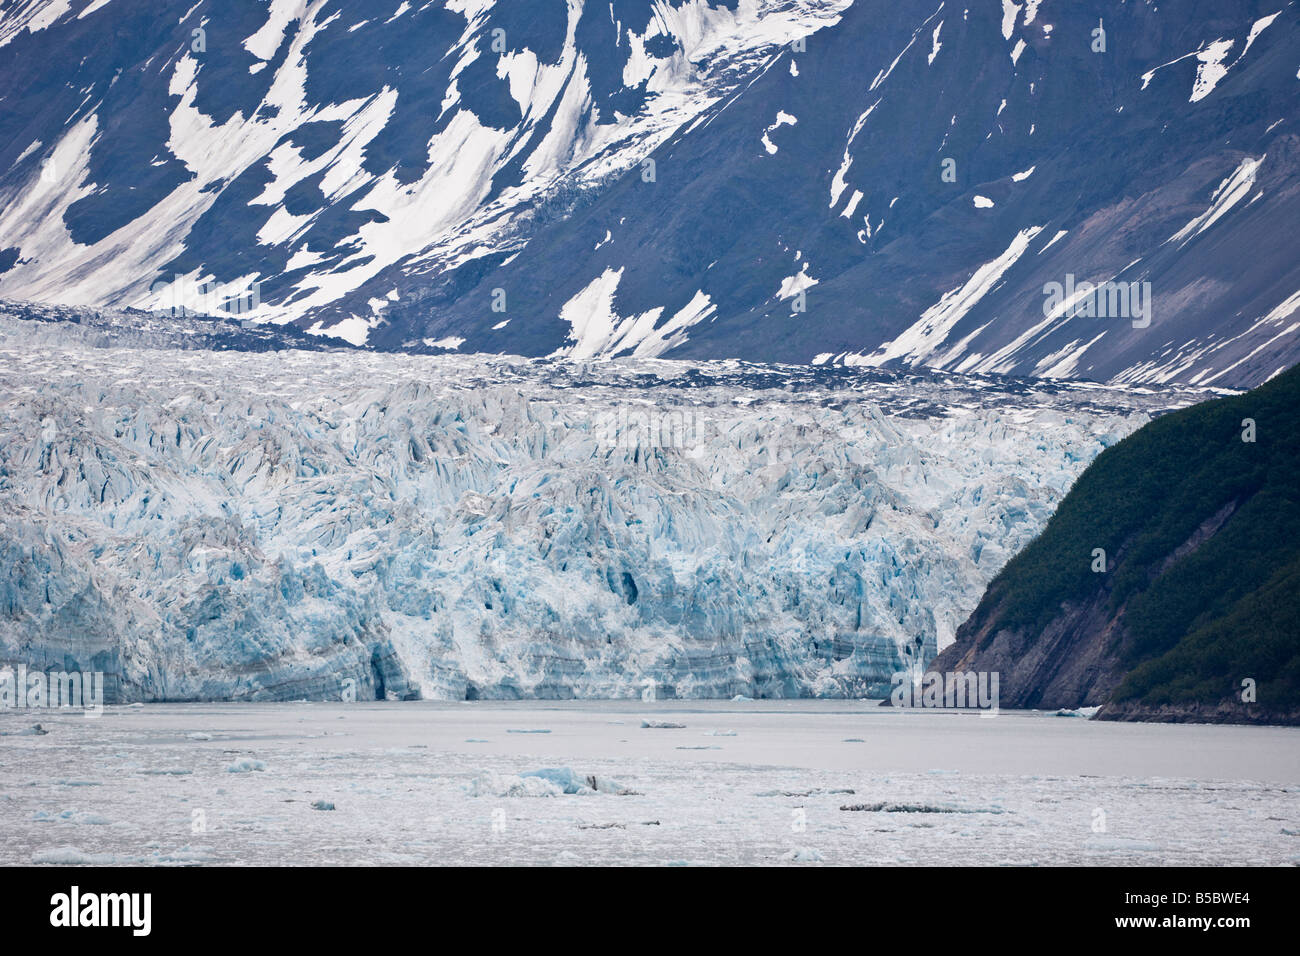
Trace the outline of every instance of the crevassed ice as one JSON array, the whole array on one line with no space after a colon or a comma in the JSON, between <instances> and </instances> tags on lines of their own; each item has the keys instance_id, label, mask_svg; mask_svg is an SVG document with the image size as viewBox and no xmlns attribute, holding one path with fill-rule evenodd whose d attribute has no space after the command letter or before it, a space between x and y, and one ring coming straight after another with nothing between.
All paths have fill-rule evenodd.
<instances>
[{"instance_id":1,"label":"crevassed ice","mask_svg":"<svg viewBox=\"0 0 1300 956\"><path fill-rule=\"evenodd\" d=\"M105 671L109 700L388 697L638 697L651 681L660 697L863 696L886 692L903 643L922 639L928 656L947 643L1004 562L1037 533L1083 466L1173 398L1064 384L1002 384L941 374L646 361L580 363L451 355L433 357L339 353L238 354L72 346L29 323L0 321L0 664Z\"/></svg>"}]
</instances>

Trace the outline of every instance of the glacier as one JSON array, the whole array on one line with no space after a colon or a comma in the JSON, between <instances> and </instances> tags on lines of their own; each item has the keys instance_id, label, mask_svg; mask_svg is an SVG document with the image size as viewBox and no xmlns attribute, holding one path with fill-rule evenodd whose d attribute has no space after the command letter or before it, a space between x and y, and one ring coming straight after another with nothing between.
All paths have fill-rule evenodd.
<instances>
[{"instance_id":1,"label":"glacier","mask_svg":"<svg viewBox=\"0 0 1300 956\"><path fill-rule=\"evenodd\" d=\"M1156 415L1205 396L1195 389L1148 389L899 370L636 359L571 362L478 354L437 356L283 349L258 353L147 347L70 324L19 320L0 313L0 666L104 672L106 702L224 700L611 698L883 697L904 650L921 643L926 661L947 645L998 569L1039 531L1076 476L1096 455Z\"/></svg>"}]
</instances>

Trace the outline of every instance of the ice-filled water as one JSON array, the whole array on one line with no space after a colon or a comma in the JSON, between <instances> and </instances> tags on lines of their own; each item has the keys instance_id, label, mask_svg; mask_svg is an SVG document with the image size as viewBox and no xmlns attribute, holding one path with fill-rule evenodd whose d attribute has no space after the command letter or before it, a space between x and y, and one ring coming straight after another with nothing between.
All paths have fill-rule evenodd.
<instances>
[{"instance_id":1,"label":"ice-filled water","mask_svg":"<svg viewBox=\"0 0 1300 956\"><path fill-rule=\"evenodd\" d=\"M39 721L48 734L0 737L0 863L211 864L955 864L1300 864L1300 730L1293 728L1105 723L1038 712L1001 712L997 717L881 708L864 701L724 702L654 701L154 704L109 708L96 720L71 711L0 711L0 732L12 733Z\"/></svg>"},{"instance_id":2,"label":"ice-filled water","mask_svg":"<svg viewBox=\"0 0 1300 956\"><path fill-rule=\"evenodd\" d=\"M108 700L483 698L731 697L862 696L886 693L903 643L922 641L927 658L947 643L1002 564L1039 531L1078 473L1100 452L1161 411L1197 395L910 373L644 361L574 364L501 358L286 352L259 354L97 347L74 326L4 320L0 334L0 666L105 672Z\"/></svg>"}]
</instances>

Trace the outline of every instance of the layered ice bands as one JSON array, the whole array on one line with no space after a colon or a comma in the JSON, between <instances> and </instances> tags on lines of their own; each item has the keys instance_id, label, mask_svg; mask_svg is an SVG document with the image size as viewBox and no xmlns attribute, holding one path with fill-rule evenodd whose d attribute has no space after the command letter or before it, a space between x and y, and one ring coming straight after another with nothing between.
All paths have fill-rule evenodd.
<instances>
[{"instance_id":1,"label":"layered ice bands","mask_svg":"<svg viewBox=\"0 0 1300 956\"><path fill-rule=\"evenodd\" d=\"M995 572L1044 525L1055 504L1091 458L1160 411L1195 397L1056 383L1030 383L919 372L640 361L575 364L493 357L284 352L259 354L91 347L49 325L0 318L0 664L106 673L106 700L611 697L852 696L884 695L904 644L922 638L927 659L948 642Z\"/></svg>"}]
</instances>

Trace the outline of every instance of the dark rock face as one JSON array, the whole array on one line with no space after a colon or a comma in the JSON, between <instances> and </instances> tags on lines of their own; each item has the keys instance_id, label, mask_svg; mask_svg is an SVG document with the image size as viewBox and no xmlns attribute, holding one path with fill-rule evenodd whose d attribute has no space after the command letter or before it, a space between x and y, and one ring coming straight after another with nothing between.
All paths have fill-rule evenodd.
<instances>
[{"instance_id":1,"label":"dark rock face","mask_svg":"<svg viewBox=\"0 0 1300 956\"><path fill-rule=\"evenodd\" d=\"M1251 708L1239 702L1225 700L1214 704L1171 704L1152 707L1129 701L1107 705L1098 715L1098 719L1137 722L1201 723L1266 724L1300 725L1300 708L1293 707L1271 708Z\"/></svg>"},{"instance_id":2,"label":"dark rock face","mask_svg":"<svg viewBox=\"0 0 1300 956\"><path fill-rule=\"evenodd\" d=\"M1061 613L1040 632L1000 628L996 608L980 628L960 630L957 643L940 655L928 669L939 671L983 671L1000 674L1000 706L1015 709L1068 709L1103 705L1126 674L1116 647L1124 642L1122 623L1108 612L1106 592L1100 591L1083 604L1062 607Z\"/></svg>"},{"instance_id":3,"label":"dark rock face","mask_svg":"<svg viewBox=\"0 0 1300 956\"><path fill-rule=\"evenodd\" d=\"M1096 458L1064 499L1043 534L1006 565L951 645L931 665L932 671L998 671L1003 706L1029 708L1101 706L1100 719L1300 723L1300 491L1300 370L1293 370L1244 395L1206 403L1159 418Z\"/></svg>"},{"instance_id":4,"label":"dark rock face","mask_svg":"<svg viewBox=\"0 0 1300 956\"><path fill-rule=\"evenodd\" d=\"M259 316L385 349L591 356L614 354L935 367L948 370L1251 387L1300 358L1293 322L1300 276L1291 230L1300 213L1295 17L1267 2L977 4L964 9L927 1L773 0L759 9L722 0L475 4L466 11L380 0L359 13L328 6L286 23L269 16L266 4L115 1L79 19L75 10L31 30L26 7L0 19L6 65L0 76L0 297L112 307L163 305L154 283L199 275L235 292L260 281ZM1115 281L1144 290L1145 326L1112 301L1103 314L1045 314L1051 284Z\"/></svg>"}]
</instances>

